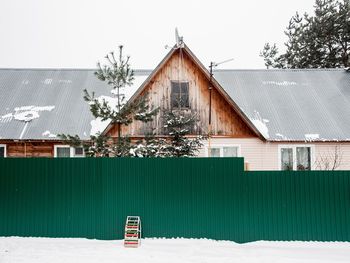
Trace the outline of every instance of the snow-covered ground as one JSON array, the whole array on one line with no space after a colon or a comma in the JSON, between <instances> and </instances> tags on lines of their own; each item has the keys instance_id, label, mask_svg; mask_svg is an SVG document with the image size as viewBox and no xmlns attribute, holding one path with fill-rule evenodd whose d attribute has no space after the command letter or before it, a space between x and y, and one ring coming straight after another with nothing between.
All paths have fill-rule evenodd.
<instances>
[{"instance_id":1,"label":"snow-covered ground","mask_svg":"<svg viewBox=\"0 0 350 263\"><path fill-rule=\"evenodd\" d=\"M262 241L243 244L237 244L233 242L225 241L217 241L202 239L150 239L142 240L142 245L138 248L123 248L123 240L110 241L92 240L77 238L38 238L0 237L0 263L24 262L29 263L55 263L59 262L70 263L110 262L117 263L123 262L130 263L156 263L161 262L178 263L197 262L203 263L208 262L219 263L223 262L227 263L234 262L244 263L259 262L273 263L280 262L286 263L305 262L309 263L322 262L350 262L350 243L328 242L270 242Z\"/></svg>"}]
</instances>

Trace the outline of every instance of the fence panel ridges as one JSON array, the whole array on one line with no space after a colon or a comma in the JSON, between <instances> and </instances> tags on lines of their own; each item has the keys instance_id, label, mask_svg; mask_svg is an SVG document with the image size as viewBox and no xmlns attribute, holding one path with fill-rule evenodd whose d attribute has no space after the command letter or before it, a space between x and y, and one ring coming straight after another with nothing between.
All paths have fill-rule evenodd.
<instances>
[{"instance_id":1,"label":"fence panel ridges","mask_svg":"<svg viewBox=\"0 0 350 263\"><path fill-rule=\"evenodd\" d=\"M102 158L64 159L10 159L0 159L0 236L82 237L104 239L122 239L126 216L133 215L140 216L143 223L143 236L148 237L183 237L224 239L240 242L259 240L307 240L330 241L350 241L350 171L321 171L283 172L279 171L243 172L243 158L210 158L138 159L127 158L115 159Z\"/></svg>"}]
</instances>

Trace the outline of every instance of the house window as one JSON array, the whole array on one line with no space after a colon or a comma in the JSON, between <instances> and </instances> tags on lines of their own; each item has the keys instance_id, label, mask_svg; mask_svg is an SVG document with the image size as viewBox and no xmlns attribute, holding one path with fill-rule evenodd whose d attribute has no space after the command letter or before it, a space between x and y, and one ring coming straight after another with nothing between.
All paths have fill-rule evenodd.
<instances>
[{"instance_id":1,"label":"house window","mask_svg":"<svg viewBox=\"0 0 350 263\"><path fill-rule=\"evenodd\" d=\"M210 156L209 153L209 147L207 147L207 156L210 157L239 157L240 155L240 146L236 145L232 146L214 145L210 147Z\"/></svg>"},{"instance_id":2,"label":"house window","mask_svg":"<svg viewBox=\"0 0 350 263\"><path fill-rule=\"evenodd\" d=\"M179 81L171 81L171 107L174 108L189 108L189 82Z\"/></svg>"},{"instance_id":3,"label":"house window","mask_svg":"<svg viewBox=\"0 0 350 263\"><path fill-rule=\"evenodd\" d=\"M60 158L63 157L71 157L71 147L67 145L55 145L54 148L55 148L54 151L55 149L54 157Z\"/></svg>"},{"instance_id":4,"label":"house window","mask_svg":"<svg viewBox=\"0 0 350 263\"><path fill-rule=\"evenodd\" d=\"M6 157L6 145L2 144L0 144L0 158L2 158Z\"/></svg>"},{"instance_id":5,"label":"house window","mask_svg":"<svg viewBox=\"0 0 350 263\"><path fill-rule=\"evenodd\" d=\"M312 164L314 149L313 151L314 146L298 145L285 145L283 146L279 146L279 164L280 170L311 170L312 168Z\"/></svg>"},{"instance_id":6,"label":"house window","mask_svg":"<svg viewBox=\"0 0 350 263\"><path fill-rule=\"evenodd\" d=\"M238 147L236 146L234 147L223 147L223 157L238 157Z\"/></svg>"},{"instance_id":7,"label":"house window","mask_svg":"<svg viewBox=\"0 0 350 263\"><path fill-rule=\"evenodd\" d=\"M221 153L221 149L217 147L213 148L210 148L210 157L219 157L221 156L220 151Z\"/></svg>"},{"instance_id":8,"label":"house window","mask_svg":"<svg viewBox=\"0 0 350 263\"><path fill-rule=\"evenodd\" d=\"M55 145L54 148L54 157L58 158L71 157L85 157L83 147L72 147L68 145Z\"/></svg>"},{"instance_id":9,"label":"house window","mask_svg":"<svg viewBox=\"0 0 350 263\"><path fill-rule=\"evenodd\" d=\"M83 147L75 147L74 149L75 157L84 157L84 151Z\"/></svg>"},{"instance_id":10,"label":"house window","mask_svg":"<svg viewBox=\"0 0 350 263\"><path fill-rule=\"evenodd\" d=\"M297 170L311 170L311 148L309 147L296 147L296 156L297 162L296 166Z\"/></svg>"},{"instance_id":11,"label":"house window","mask_svg":"<svg viewBox=\"0 0 350 263\"><path fill-rule=\"evenodd\" d=\"M281 170L293 170L293 149L291 148L281 148Z\"/></svg>"}]
</instances>

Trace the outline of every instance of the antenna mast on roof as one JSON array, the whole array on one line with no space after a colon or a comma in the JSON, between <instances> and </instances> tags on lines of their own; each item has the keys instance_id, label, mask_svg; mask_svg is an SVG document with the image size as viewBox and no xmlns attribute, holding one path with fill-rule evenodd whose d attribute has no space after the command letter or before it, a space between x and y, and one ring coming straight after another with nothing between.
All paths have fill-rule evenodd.
<instances>
[{"instance_id":1,"label":"antenna mast on roof","mask_svg":"<svg viewBox=\"0 0 350 263\"><path fill-rule=\"evenodd\" d=\"M184 43L183 44L183 39L182 35L180 38L178 31L177 26L175 29L175 35L176 47L178 48L182 48Z\"/></svg>"},{"instance_id":2,"label":"antenna mast on roof","mask_svg":"<svg viewBox=\"0 0 350 263\"><path fill-rule=\"evenodd\" d=\"M219 65L229 62L233 60L233 58L217 63L215 62L211 62L209 68L210 77L209 82L209 116L208 135L208 157L211 157L211 135L212 131L211 127L212 111L212 87L213 71L213 67L217 67Z\"/></svg>"},{"instance_id":3,"label":"antenna mast on roof","mask_svg":"<svg viewBox=\"0 0 350 263\"><path fill-rule=\"evenodd\" d=\"M183 37L181 36L179 36L178 30L179 29L175 28L175 44L176 42L175 46L172 47L168 45L165 45L165 49L172 49L183 48L184 46Z\"/></svg>"}]
</instances>

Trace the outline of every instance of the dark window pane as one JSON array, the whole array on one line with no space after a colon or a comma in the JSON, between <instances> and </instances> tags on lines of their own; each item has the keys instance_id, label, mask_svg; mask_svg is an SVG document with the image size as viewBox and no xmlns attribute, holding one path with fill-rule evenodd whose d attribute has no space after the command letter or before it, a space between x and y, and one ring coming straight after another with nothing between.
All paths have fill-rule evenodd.
<instances>
[{"instance_id":1,"label":"dark window pane","mask_svg":"<svg viewBox=\"0 0 350 263\"><path fill-rule=\"evenodd\" d=\"M181 106L184 107L189 107L189 98L188 94L182 94L181 97Z\"/></svg>"},{"instance_id":2,"label":"dark window pane","mask_svg":"<svg viewBox=\"0 0 350 263\"><path fill-rule=\"evenodd\" d=\"M181 85L181 93L184 94L188 94L189 90L189 83L187 82L182 82Z\"/></svg>"},{"instance_id":3,"label":"dark window pane","mask_svg":"<svg viewBox=\"0 0 350 263\"><path fill-rule=\"evenodd\" d=\"M172 93L171 98L171 105L174 109L175 108L179 107L180 104L179 99L179 94L177 93Z\"/></svg>"},{"instance_id":4,"label":"dark window pane","mask_svg":"<svg viewBox=\"0 0 350 263\"><path fill-rule=\"evenodd\" d=\"M171 88L173 93L180 93L180 83L178 82L173 82L172 80L171 84Z\"/></svg>"},{"instance_id":5,"label":"dark window pane","mask_svg":"<svg viewBox=\"0 0 350 263\"><path fill-rule=\"evenodd\" d=\"M291 148L282 148L281 151L281 170L293 170L293 149Z\"/></svg>"},{"instance_id":6,"label":"dark window pane","mask_svg":"<svg viewBox=\"0 0 350 263\"><path fill-rule=\"evenodd\" d=\"M58 147L57 150L57 157L70 157L70 148L68 147Z\"/></svg>"},{"instance_id":7,"label":"dark window pane","mask_svg":"<svg viewBox=\"0 0 350 263\"><path fill-rule=\"evenodd\" d=\"M189 106L189 83L187 82L181 82L171 81L171 107L174 108L178 108L183 107L188 108Z\"/></svg>"},{"instance_id":8,"label":"dark window pane","mask_svg":"<svg viewBox=\"0 0 350 263\"><path fill-rule=\"evenodd\" d=\"M83 155L83 147L76 147L75 150L75 155Z\"/></svg>"},{"instance_id":9,"label":"dark window pane","mask_svg":"<svg viewBox=\"0 0 350 263\"><path fill-rule=\"evenodd\" d=\"M220 157L220 148L211 148L210 151L210 157Z\"/></svg>"},{"instance_id":10,"label":"dark window pane","mask_svg":"<svg viewBox=\"0 0 350 263\"><path fill-rule=\"evenodd\" d=\"M5 157L5 149L2 145L0 148L0 157Z\"/></svg>"},{"instance_id":11,"label":"dark window pane","mask_svg":"<svg viewBox=\"0 0 350 263\"><path fill-rule=\"evenodd\" d=\"M310 147L297 147L296 150L297 168L297 170L311 170L311 156L310 151L311 153Z\"/></svg>"}]
</instances>

